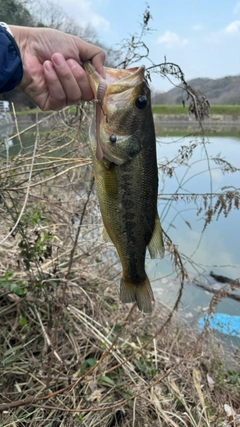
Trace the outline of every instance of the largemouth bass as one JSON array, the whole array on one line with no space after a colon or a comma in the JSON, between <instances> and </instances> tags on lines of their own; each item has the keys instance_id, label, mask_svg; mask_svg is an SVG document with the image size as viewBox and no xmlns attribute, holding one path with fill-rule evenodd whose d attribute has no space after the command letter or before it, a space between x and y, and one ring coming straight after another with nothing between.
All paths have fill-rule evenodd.
<instances>
[{"instance_id":1,"label":"largemouth bass","mask_svg":"<svg viewBox=\"0 0 240 427\"><path fill-rule=\"evenodd\" d=\"M156 154L156 142L150 96L150 90L144 76L145 67L133 68L124 70L105 68L106 78L104 79L96 72L91 62L86 62L84 66L96 100L96 111L90 130L90 143L92 154L95 179L99 201L105 232L116 247L122 266L122 276L120 286L120 298L123 303L136 302L140 310L147 313L152 312L153 292L145 270L145 259L147 247L152 258L163 255L164 250L161 226L157 210L158 184L158 174Z\"/></svg>"}]
</instances>

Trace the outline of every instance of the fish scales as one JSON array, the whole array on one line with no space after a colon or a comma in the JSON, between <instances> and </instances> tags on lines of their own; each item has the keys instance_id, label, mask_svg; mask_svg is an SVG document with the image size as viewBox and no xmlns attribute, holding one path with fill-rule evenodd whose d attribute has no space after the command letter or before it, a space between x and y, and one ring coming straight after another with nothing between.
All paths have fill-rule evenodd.
<instances>
[{"instance_id":1,"label":"fish scales","mask_svg":"<svg viewBox=\"0 0 240 427\"><path fill-rule=\"evenodd\" d=\"M126 89L123 98L121 95L125 89L119 83L118 92L114 98L114 90L109 82L107 86L104 98L101 104L101 122L98 130L96 126L96 118L93 122L90 133L90 139L94 170L100 208L105 230L116 248L122 265L122 277L120 287L120 297L122 302L136 302L140 310L146 312L152 312L152 303L154 299L150 283L145 270L145 260L147 248L149 248L150 255L154 257L163 255L163 243L160 223L157 210L158 184L158 174L156 154L156 140L150 100L150 91L144 79L139 77L140 84ZM98 86L101 82L101 78L88 63L85 68L89 76L89 80L96 95ZM126 156L126 160L119 157L117 143L120 135L125 135L123 157ZM147 104L143 111L138 111L134 103L143 95L147 100ZM101 144L104 158L98 159L96 144ZM117 137L116 144L109 145L109 139L112 133ZM113 159L121 162L118 164L111 160ZM101 134L99 142L97 133ZM130 98L132 102L125 102ZM106 73L110 72L106 68ZM108 88L110 93L108 97Z\"/></svg>"}]
</instances>

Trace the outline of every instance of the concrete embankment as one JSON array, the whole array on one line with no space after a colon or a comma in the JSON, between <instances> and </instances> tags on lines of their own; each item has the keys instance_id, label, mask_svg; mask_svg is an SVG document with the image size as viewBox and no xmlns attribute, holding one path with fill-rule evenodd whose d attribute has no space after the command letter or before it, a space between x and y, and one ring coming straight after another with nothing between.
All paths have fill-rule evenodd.
<instances>
[{"instance_id":1,"label":"concrete embankment","mask_svg":"<svg viewBox=\"0 0 240 427\"><path fill-rule=\"evenodd\" d=\"M196 131L199 125L194 117L187 114L175 115L153 114L156 132L161 132L166 129L167 130L172 129L179 130ZM230 115L225 115L213 114L203 120L203 124L204 128L213 132L221 132L234 130L235 131L240 130L240 116Z\"/></svg>"},{"instance_id":2,"label":"concrete embankment","mask_svg":"<svg viewBox=\"0 0 240 427\"><path fill-rule=\"evenodd\" d=\"M177 131L196 131L199 126L198 122L196 121L194 117L187 114L173 115L175 114L153 114L156 131L157 133L161 133L166 130L173 129ZM240 116L232 115L225 115L213 114L208 117L204 119L203 124L205 129L215 132L235 131L240 130ZM17 115L18 124L22 124L36 123L36 114ZM39 112L38 116L38 120L44 119L43 125L49 126L49 121L45 119L49 116L44 113ZM51 117L51 123L55 122L62 119L60 114L56 114ZM10 117L9 123L13 123L12 117ZM2 120L2 124L4 123ZM1 128L1 122L0 125Z\"/></svg>"}]
</instances>

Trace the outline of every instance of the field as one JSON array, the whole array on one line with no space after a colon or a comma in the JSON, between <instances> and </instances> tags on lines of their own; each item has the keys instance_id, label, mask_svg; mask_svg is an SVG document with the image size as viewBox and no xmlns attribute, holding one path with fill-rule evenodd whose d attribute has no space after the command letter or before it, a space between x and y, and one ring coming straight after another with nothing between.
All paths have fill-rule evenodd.
<instances>
[{"instance_id":1,"label":"field","mask_svg":"<svg viewBox=\"0 0 240 427\"><path fill-rule=\"evenodd\" d=\"M188 108L186 105L185 109L182 105L153 105L152 107L154 115L155 114L166 114L171 115L188 114ZM240 116L240 105L212 105L210 108L209 113L212 114L220 114L225 115ZM26 110L22 110L16 113L17 116L22 116L32 114L36 115L37 111L39 113L39 109L30 109ZM41 112L41 114L46 116L50 114L50 112ZM69 111L74 111L75 107L71 107Z\"/></svg>"},{"instance_id":2,"label":"field","mask_svg":"<svg viewBox=\"0 0 240 427\"><path fill-rule=\"evenodd\" d=\"M172 115L188 114L188 109L187 105L185 108L181 105L153 105L152 109L154 114L164 114L169 115L174 114ZM225 115L240 116L240 105L212 105L209 110L209 114L218 114Z\"/></svg>"}]
</instances>

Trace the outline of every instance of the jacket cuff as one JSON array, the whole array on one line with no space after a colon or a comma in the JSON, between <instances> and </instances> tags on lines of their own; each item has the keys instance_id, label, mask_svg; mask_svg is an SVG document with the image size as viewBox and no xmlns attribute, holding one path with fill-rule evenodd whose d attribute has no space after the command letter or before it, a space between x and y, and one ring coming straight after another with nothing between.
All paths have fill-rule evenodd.
<instances>
[{"instance_id":1,"label":"jacket cuff","mask_svg":"<svg viewBox=\"0 0 240 427\"><path fill-rule=\"evenodd\" d=\"M6 28L0 25L0 93L6 92L11 90L15 88L20 82L23 76L23 68L20 51L18 46L13 36L8 32Z\"/></svg>"}]
</instances>

